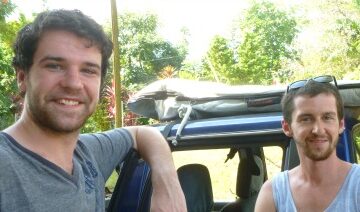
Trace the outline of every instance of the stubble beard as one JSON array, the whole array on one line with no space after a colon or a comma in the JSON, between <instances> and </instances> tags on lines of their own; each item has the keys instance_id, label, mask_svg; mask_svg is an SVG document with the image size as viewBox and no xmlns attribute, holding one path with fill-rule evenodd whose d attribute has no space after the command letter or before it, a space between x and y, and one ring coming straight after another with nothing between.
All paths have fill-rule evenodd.
<instances>
[{"instance_id":1,"label":"stubble beard","mask_svg":"<svg viewBox=\"0 0 360 212\"><path fill-rule=\"evenodd\" d=\"M77 114L78 120L72 124L60 122L59 118L61 118L59 114L56 114L56 111L52 111L51 108L41 105L39 97L36 95L29 95L27 99L28 101L28 109L33 121L41 128L51 132L59 134L79 132L79 131L86 121L92 112L88 109L85 111L81 111L82 115Z\"/></svg>"},{"instance_id":2,"label":"stubble beard","mask_svg":"<svg viewBox=\"0 0 360 212\"><path fill-rule=\"evenodd\" d=\"M320 150L316 148L312 148L309 143L310 142L300 143L298 142L302 147L304 151L305 156L314 161L321 161L325 160L330 157L330 156L335 150L337 143L337 141L333 140L332 141L328 141L330 142L328 146L325 150Z\"/></svg>"}]
</instances>

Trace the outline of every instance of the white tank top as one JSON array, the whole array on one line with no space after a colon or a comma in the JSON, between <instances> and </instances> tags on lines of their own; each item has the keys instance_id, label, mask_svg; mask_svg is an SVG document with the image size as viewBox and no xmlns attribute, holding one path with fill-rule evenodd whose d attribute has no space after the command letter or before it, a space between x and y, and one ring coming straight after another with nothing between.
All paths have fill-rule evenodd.
<instances>
[{"instance_id":1,"label":"white tank top","mask_svg":"<svg viewBox=\"0 0 360 212\"><path fill-rule=\"evenodd\" d=\"M328 212L360 212L360 164L353 164L340 190L334 199L330 204L325 211ZM272 186L273 196L276 208L278 212L297 212L296 207L291 193L289 179L287 170L276 175L272 180Z\"/></svg>"}]
</instances>

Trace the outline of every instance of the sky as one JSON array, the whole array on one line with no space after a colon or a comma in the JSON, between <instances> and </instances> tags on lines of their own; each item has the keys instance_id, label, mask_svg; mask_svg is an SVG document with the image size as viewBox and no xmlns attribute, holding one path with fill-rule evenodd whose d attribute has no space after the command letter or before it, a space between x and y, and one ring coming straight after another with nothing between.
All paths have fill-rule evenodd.
<instances>
[{"instance_id":1,"label":"sky","mask_svg":"<svg viewBox=\"0 0 360 212\"><path fill-rule=\"evenodd\" d=\"M233 21L240 16L242 11L247 7L246 1L242 0L117 0L118 15L125 12L152 13L157 14L160 22L161 28L159 33L167 40L173 43L179 42L181 38L181 28L184 27L188 28L190 36L189 39L189 60L199 61L206 51L213 36L218 35L229 37ZM60 8L71 9L78 9L97 20L100 24L110 22L111 15L110 0L46 0L46 6L50 9ZM30 17L33 12L41 12L45 7L42 0L12 0L24 14Z\"/></svg>"}]
</instances>

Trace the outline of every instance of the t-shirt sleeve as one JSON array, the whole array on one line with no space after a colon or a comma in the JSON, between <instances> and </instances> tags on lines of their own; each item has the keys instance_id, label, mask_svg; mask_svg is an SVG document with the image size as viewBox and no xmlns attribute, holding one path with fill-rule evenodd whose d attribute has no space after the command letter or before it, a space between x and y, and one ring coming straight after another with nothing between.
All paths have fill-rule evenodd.
<instances>
[{"instance_id":1,"label":"t-shirt sleeve","mask_svg":"<svg viewBox=\"0 0 360 212\"><path fill-rule=\"evenodd\" d=\"M85 134L80 135L79 142L83 144L92 154L97 163L99 168L103 175L106 180L109 177L116 166L117 165L122 162L127 154L133 146L133 141L132 137L126 129L120 128L115 129L99 133Z\"/></svg>"}]
</instances>

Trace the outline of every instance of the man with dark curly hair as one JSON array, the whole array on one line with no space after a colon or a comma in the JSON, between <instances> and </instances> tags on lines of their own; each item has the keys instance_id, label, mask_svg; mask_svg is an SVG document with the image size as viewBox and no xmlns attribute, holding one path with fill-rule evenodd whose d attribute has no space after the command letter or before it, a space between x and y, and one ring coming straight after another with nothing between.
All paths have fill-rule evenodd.
<instances>
[{"instance_id":1,"label":"man with dark curly hair","mask_svg":"<svg viewBox=\"0 0 360 212\"><path fill-rule=\"evenodd\" d=\"M18 87L24 98L24 107L20 118L11 126L0 133L0 211L105 211L104 185L116 166L123 161L126 154L134 147L151 166L153 193L150 206L152 211L186 211L185 199L176 172L169 146L162 136L156 129L149 127L130 127L111 130L106 132L80 135L80 129L89 116L93 113L99 100L100 92L107 70L112 50L112 44L100 25L78 10L54 10L40 13L34 21L19 31L14 48L13 65L16 71Z\"/></svg>"}]
</instances>

